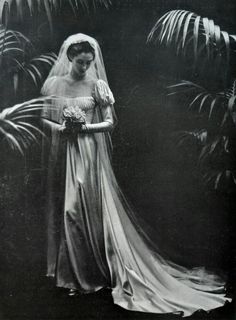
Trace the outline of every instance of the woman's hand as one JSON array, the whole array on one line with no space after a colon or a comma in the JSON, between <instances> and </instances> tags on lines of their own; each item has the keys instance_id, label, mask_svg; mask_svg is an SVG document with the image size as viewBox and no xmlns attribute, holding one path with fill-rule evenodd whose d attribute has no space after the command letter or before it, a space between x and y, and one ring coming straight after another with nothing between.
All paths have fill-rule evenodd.
<instances>
[{"instance_id":1,"label":"woman's hand","mask_svg":"<svg viewBox=\"0 0 236 320\"><path fill-rule=\"evenodd\" d=\"M59 132L63 137L68 138L71 134L72 133L70 128L66 125L66 121L65 120L61 126L60 126L58 130L59 130Z\"/></svg>"},{"instance_id":2,"label":"woman's hand","mask_svg":"<svg viewBox=\"0 0 236 320\"><path fill-rule=\"evenodd\" d=\"M69 138L70 137L78 134L79 133L84 133L88 132L88 130L85 124L77 124L72 127L71 124L70 124L65 121L64 121L62 125L59 127L59 131L61 135L65 138Z\"/></svg>"},{"instance_id":3,"label":"woman's hand","mask_svg":"<svg viewBox=\"0 0 236 320\"><path fill-rule=\"evenodd\" d=\"M80 125L77 129L79 133L88 133L88 129L86 125L87 124L84 124Z\"/></svg>"}]
</instances>

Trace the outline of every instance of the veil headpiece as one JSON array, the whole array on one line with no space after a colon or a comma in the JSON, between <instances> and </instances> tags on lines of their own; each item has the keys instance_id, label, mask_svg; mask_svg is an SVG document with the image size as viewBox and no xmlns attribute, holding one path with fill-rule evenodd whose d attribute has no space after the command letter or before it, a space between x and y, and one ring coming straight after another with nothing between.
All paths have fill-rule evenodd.
<instances>
[{"instance_id":1,"label":"veil headpiece","mask_svg":"<svg viewBox=\"0 0 236 320\"><path fill-rule=\"evenodd\" d=\"M88 42L93 48L95 52L95 57L93 62L87 72L88 75L95 79L103 79L107 84L107 80L105 68L101 51L100 47L97 41L93 38L87 35L80 33L69 36L66 40L65 40L59 52L58 57L48 76L44 84L41 92L44 94L49 91L47 90L47 86L52 84L47 80L56 76L63 76L69 73L71 69L72 64L69 60L67 54L68 49L71 45L76 44L83 42Z\"/></svg>"},{"instance_id":2,"label":"veil headpiece","mask_svg":"<svg viewBox=\"0 0 236 320\"><path fill-rule=\"evenodd\" d=\"M97 80L99 79L105 81L108 85L105 68L101 51L100 47L97 41L93 38L87 35L80 33L69 36L63 43L59 52L58 57L47 78L41 90L42 95L47 95L54 96L52 100L56 99L55 94L60 88L59 92L63 94L63 87L64 85L62 81L51 81L51 79L67 75L71 70L72 64L67 55L68 48L73 44L77 44L83 42L87 42L93 47L95 55L94 60L87 71L87 75L92 77L93 79ZM100 152L103 156L108 153L111 156L112 143L109 131L105 133L95 134L95 137L100 146ZM100 108L96 108L95 111L94 121L97 122L103 121L102 120ZM111 108L115 124L117 120L113 105L112 104Z\"/></svg>"}]
</instances>

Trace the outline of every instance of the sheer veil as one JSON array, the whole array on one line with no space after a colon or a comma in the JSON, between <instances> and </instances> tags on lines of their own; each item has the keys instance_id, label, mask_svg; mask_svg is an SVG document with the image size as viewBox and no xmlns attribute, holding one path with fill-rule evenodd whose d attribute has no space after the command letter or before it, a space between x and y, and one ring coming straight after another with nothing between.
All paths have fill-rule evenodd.
<instances>
[{"instance_id":1,"label":"sheer veil","mask_svg":"<svg viewBox=\"0 0 236 320\"><path fill-rule=\"evenodd\" d=\"M59 52L57 61L52 68L49 74L47 79L48 79L54 76L63 76L70 72L71 68L71 63L67 56L67 51L69 47L73 44L77 44L78 43L88 41L95 51L95 56L94 63L92 64L87 72L89 75L95 78L104 80L107 83L107 79L103 59L100 47L97 41L93 38L87 35L80 33L73 35L69 36L64 42ZM42 89L43 93L47 88L47 80Z\"/></svg>"},{"instance_id":2,"label":"sheer veil","mask_svg":"<svg viewBox=\"0 0 236 320\"><path fill-rule=\"evenodd\" d=\"M102 53L100 47L98 43L94 38L89 36L82 33L78 33L70 36L65 40L61 47L59 52L58 57L47 78L41 90L42 95L46 96L50 96L52 105L55 105L63 94L65 89L63 81L55 81L57 77L62 77L68 74L71 70L71 63L67 56L67 51L69 47L73 44L84 42L88 42L94 48L95 52L95 57L93 62L90 67L87 71L87 75L92 78L96 80L103 80L108 84ZM108 132L99 135L95 134L96 138L100 140L102 139L105 144L102 148L104 152L108 153L110 158L111 156L112 147L111 134ZM98 122L102 121L101 116L101 110L97 107L94 122ZM118 123L115 111L113 105L110 105L113 114L114 124ZM60 92L60 96L58 96L57 92Z\"/></svg>"}]
</instances>

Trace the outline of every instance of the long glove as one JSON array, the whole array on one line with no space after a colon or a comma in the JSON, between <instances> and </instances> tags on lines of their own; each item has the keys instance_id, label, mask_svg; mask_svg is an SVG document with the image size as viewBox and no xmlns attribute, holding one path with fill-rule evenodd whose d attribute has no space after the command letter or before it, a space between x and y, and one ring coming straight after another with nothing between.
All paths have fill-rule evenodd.
<instances>
[{"instance_id":1,"label":"long glove","mask_svg":"<svg viewBox=\"0 0 236 320\"><path fill-rule=\"evenodd\" d=\"M82 125L80 132L85 133L91 133L104 132L111 131L113 128L113 123L109 121L105 121L98 123L94 123L90 124Z\"/></svg>"}]
</instances>

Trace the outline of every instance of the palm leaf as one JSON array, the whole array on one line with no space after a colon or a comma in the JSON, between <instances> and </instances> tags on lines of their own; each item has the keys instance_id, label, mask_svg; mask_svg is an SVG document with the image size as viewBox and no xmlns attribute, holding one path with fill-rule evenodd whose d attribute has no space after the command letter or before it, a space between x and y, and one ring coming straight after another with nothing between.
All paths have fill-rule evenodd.
<instances>
[{"instance_id":1,"label":"palm leaf","mask_svg":"<svg viewBox=\"0 0 236 320\"><path fill-rule=\"evenodd\" d=\"M30 128L31 132L35 132L34 131L43 136L45 136L45 135L40 129L33 125L28 122L23 121L19 121L20 126L21 125L24 125L25 130L27 127Z\"/></svg>"},{"instance_id":2,"label":"palm leaf","mask_svg":"<svg viewBox=\"0 0 236 320\"><path fill-rule=\"evenodd\" d=\"M227 110L225 114L224 121L222 121L222 125L225 123L227 116L228 118L230 114L234 123L236 123L236 108L235 110L236 104L236 80L234 80L232 85L229 89L224 92L224 94L227 99Z\"/></svg>"},{"instance_id":3,"label":"palm leaf","mask_svg":"<svg viewBox=\"0 0 236 320\"><path fill-rule=\"evenodd\" d=\"M177 145L178 147L186 143L186 142L190 142L194 141L201 145L205 145L207 140L208 134L207 130L205 129L197 129L199 130L187 131L180 131L178 134L178 141Z\"/></svg>"},{"instance_id":4,"label":"palm leaf","mask_svg":"<svg viewBox=\"0 0 236 320\"><path fill-rule=\"evenodd\" d=\"M193 43L194 49L194 57L198 56L197 55L198 49L197 51L198 47L198 36L199 32L200 20L201 19L200 16L197 16L194 22L193 37L194 45Z\"/></svg>"},{"instance_id":5,"label":"palm leaf","mask_svg":"<svg viewBox=\"0 0 236 320\"><path fill-rule=\"evenodd\" d=\"M22 33L15 31L11 30L7 30L4 26L0 25L0 67L2 63L2 62L5 58L14 62L14 63L18 61L19 59L21 60L25 57L26 47L26 46L30 45L32 46L29 39L25 37Z\"/></svg>"},{"instance_id":6,"label":"palm leaf","mask_svg":"<svg viewBox=\"0 0 236 320\"><path fill-rule=\"evenodd\" d=\"M182 46L183 49L185 44L185 43L189 27L191 18L195 15L193 13L189 13L186 18L185 21L183 31Z\"/></svg>"},{"instance_id":7,"label":"palm leaf","mask_svg":"<svg viewBox=\"0 0 236 320\"><path fill-rule=\"evenodd\" d=\"M234 112L235 111L234 108L236 99L236 95L235 95L231 97L230 98L228 102L228 108L230 112Z\"/></svg>"},{"instance_id":8,"label":"palm leaf","mask_svg":"<svg viewBox=\"0 0 236 320\"><path fill-rule=\"evenodd\" d=\"M218 99L216 96L215 99L214 97L210 105L209 116L209 118L211 118L213 111L216 105L216 103Z\"/></svg>"},{"instance_id":9,"label":"palm leaf","mask_svg":"<svg viewBox=\"0 0 236 320\"><path fill-rule=\"evenodd\" d=\"M164 39L167 34L167 40L168 38L168 30L169 32L170 33L172 26L173 19L175 15L175 12L173 11L171 12L170 13L168 19L166 17L165 21L166 25L165 23L165 30L164 28L161 36L160 34L161 39L160 37L160 42L163 42Z\"/></svg>"},{"instance_id":10,"label":"palm leaf","mask_svg":"<svg viewBox=\"0 0 236 320\"><path fill-rule=\"evenodd\" d=\"M227 62L229 62L230 56L230 37L228 33L224 31L221 31L222 37L224 38L224 42L226 51Z\"/></svg>"},{"instance_id":11,"label":"palm leaf","mask_svg":"<svg viewBox=\"0 0 236 320\"><path fill-rule=\"evenodd\" d=\"M200 99L200 97L204 96L203 97L203 100L205 96L205 92L200 92L202 93L197 94L196 98L195 96L194 98L190 104L189 105L189 109L191 109L196 102L196 101Z\"/></svg>"},{"instance_id":12,"label":"palm leaf","mask_svg":"<svg viewBox=\"0 0 236 320\"><path fill-rule=\"evenodd\" d=\"M11 150L15 151L23 155L26 149L32 142L36 142L37 138L36 133L43 135L43 132L35 125L31 123L33 118L39 117L38 111L43 109L45 98L41 99L35 99L13 106L14 107L4 109L0 114L0 137L1 141L5 141Z\"/></svg>"},{"instance_id":13,"label":"palm leaf","mask_svg":"<svg viewBox=\"0 0 236 320\"><path fill-rule=\"evenodd\" d=\"M55 62L57 57L56 54L52 53L47 53L49 54L44 54L38 57L33 58L30 63L24 66L23 67L25 72L29 74L33 80L36 86L39 84L41 85L42 79L42 74L40 71L40 70L43 66L44 65L48 65L50 68Z\"/></svg>"},{"instance_id":14,"label":"palm leaf","mask_svg":"<svg viewBox=\"0 0 236 320\"><path fill-rule=\"evenodd\" d=\"M53 21L52 20L52 13L57 12L63 8L63 5L69 5L75 14L79 9L81 7L89 11L90 7L96 7L100 5L105 6L107 9L112 2L109 0L53 0L0 0L0 22L2 23L8 19L10 14L15 7L16 9L15 16L21 19L26 15L30 14L32 16L33 14L42 10L46 14L51 30L52 30Z\"/></svg>"},{"instance_id":15,"label":"palm leaf","mask_svg":"<svg viewBox=\"0 0 236 320\"><path fill-rule=\"evenodd\" d=\"M14 60L17 65L19 71L22 71L32 79L34 84L36 87L41 86L43 78L43 72L42 72L47 66L47 68L52 66L56 60L57 57L55 53L46 53L48 54L43 54L30 60L30 62L28 63L22 63L16 59L14 59ZM17 90L18 86L17 87L16 85L15 90Z\"/></svg>"},{"instance_id":16,"label":"palm leaf","mask_svg":"<svg viewBox=\"0 0 236 320\"><path fill-rule=\"evenodd\" d=\"M175 45L179 42L180 43L182 42L179 40L179 36L181 31L183 27L183 24L182 26L184 19L185 19L187 14L188 14L188 12L183 10L180 15L178 20L176 34L174 41Z\"/></svg>"},{"instance_id":17,"label":"palm leaf","mask_svg":"<svg viewBox=\"0 0 236 320\"><path fill-rule=\"evenodd\" d=\"M230 170L227 169L220 171L216 176L214 180L214 187L215 189L219 189L220 187L224 187L230 185L235 184L235 180L233 172Z\"/></svg>"},{"instance_id":18,"label":"palm leaf","mask_svg":"<svg viewBox=\"0 0 236 320\"><path fill-rule=\"evenodd\" d=\"M189 87L193 89L195 89L206 90L203 87L193 82L185 80L182 80L180 83L168 86L167 88L173 88L184 87L188 88Z\"/></svg>"},{"instance_id":19,"label":"palm leaf","mask_svg":"<svg viewBox=\"0 0 236 320\"><path fill-rule=\"evenodd\" d=\"M227 136L221 135L218 134L202 148L202 149L199 156L199 163L203 163L206 159L209 159L217 154L219 157L219 154L223 155L221 154L229 153L228 146L229 142L229 138Z\"/></svg>"},{"instance_id":20,"label":"palm leaf","mask_svg":"<svg viewBox=\"0 0 236 320\"><path fill-rule=\"evenodd\" d=\"M186 45L192 44L193 48L193 55L195 62L202 54L202 49L206 50L207 56L208 59L213 58L220 49L222 55L226 56L228 62L230 57L231 43L236 41L236 36L231 35L224 31L221 31L219 26L215 25L214 21L205 17L202 17L192 12L181 10L172 10L159 19L155 24L148 36L147 41L156 43L158 42L168 47L174 46L176 53L181 52L186 52ZM203 45L201 50L199 50L199 44Z\"/></svg>"},{"instance_id":21,"label":"palm leaf","mask_svg":"<svg viewBox=\"0 0 236 320\"><path fill-rule=\"evenodd\" d=\"M197 105L199 114L200 113L204 110L206 110L206 102L208 107L209 112L208 117L211 118L213 112L216 108L221 109L224 104L223 104L225 96L220 93L210 93L203 87L193 82L189 81L182 80L181 82L174 85L171 85L167 87L168 89L172 90L172 92L167 94L170 95L184 93L186 93L190 91L194 93L196 90L196 94L188 105L188 109L192 109L195 105ZM229 111L232 111L235 104L236 98L236 96L230 96L228 101L228 107ZM233 89L234 88L231 88L231 93ZM229 92L228 95L229 97Z\"/></svg>"},{"instance_id":22,"label":"palm leaf","mask_svg":"<svg viewBox=\"0 0 236 320\"><path fill-rule=\"evenodd\" d=\"M216 190L220 189L225 183L224 182L226 174L226 170L215 170L212 172L208 172L204 174L203 175L203 180L206 186L209 187L210 187Z\"/></svg>"},{"instance_id":23,"label":"palm leaf","mask_svg":"<svg viewBox=\"0 0 236 320\"><path fill-rule=\"evenodd\" d=\"M201 112L204 106L204 105L208 98L212 97L211 94L207 93L202 97L202 98L199 108L199 114Z\"/></svg>"},{"instance_id":24,"label":"palm leaf","mask_svg":"<svg viewBox=\"0 0 236 320\"><path fill-rule=\"evenodd\" d=\"M228 99L231 97L236 95L236 80L234 80L232 86L225 92L224 93Z\"/></svg>"},{"instance_id":25,"label":"palm leaf","mask_svg":"<svg viewBox=\"0 0 236 320\"><path fill-rule=\"evenodd\" d=\"M171 23L171 27L168 34L167 38L167 42L168 44L171 40L174 34L175 29L176 25L178 22L178 21L177 17L181 15L181 11L177 10L176 10L175 14L172 16L171 21L172 19Z\"/></svg>"},{"instance_id":26,"label":"palm leaf","mask_svg":"<svg viewBox=\"0 0 236 320\"><path fill-rule=\"evenodd\" d=\"M210 37L209 22L208 18L204 18L206 17L202 18L202 22L204 27L205 33L205 43L207 54L208 60L210 57Z\"/></svg>"},{"instance_id":27,"label":"palm leaf","mask_svg":"<svg viewBox=\"0 0 236 320\"><path fill-rule=\"evenodd\" d=\"M0 123L0 133L2 136L1 140L5 140L9 146L13 151L18 151L21 155L25 155L24 154L23 150L18 140L14 135L10 133L2 127L1 120Z\"/></svg>"}]
</instances>

